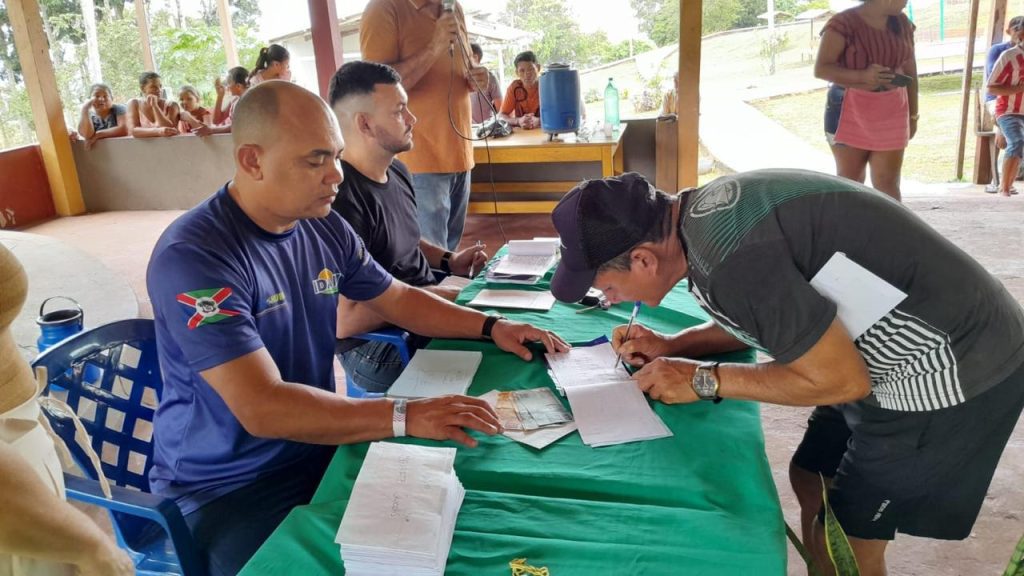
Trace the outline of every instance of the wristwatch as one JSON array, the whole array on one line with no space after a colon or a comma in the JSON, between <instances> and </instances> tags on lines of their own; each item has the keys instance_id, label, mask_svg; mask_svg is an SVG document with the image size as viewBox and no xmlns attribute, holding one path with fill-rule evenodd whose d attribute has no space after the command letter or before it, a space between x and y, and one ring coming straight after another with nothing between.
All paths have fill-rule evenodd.
<instances>
[{"instance_id":1,"label":"wristwatch","mask_svg":"<svg viewBox=\"0 0 1024 576\"><path fill-rule=\"evenodd\" d=\"M452 257L454 256L453 252L449 251L445 251L441 258L440 262L440 266L441 270L447 274L451 274L450 262Z\"/></svg>"},{"instance_id":2,"label":"wristwatch","mask_svg":"<svg viewBox=\"0 0 1024 576\"><path fill-rule=\"evenodd\" d=\"M717 376L717 370L718 362L710 362L698 366L692 381L692 388L700 399L718 403L723 399L718 395L719 387L719 382Z\"/></svg>"},{"instance_id":3,"label":"wristwatch","mask_svg":"<svg viewBox=\"0 0 1024 576\"><path fill-rule=\"evenodd\" d=\"M505 319L504 315L495 314L488 317L483 324L481 331L481 336L486 339L493 340L492 335L492 331L495 324L499 321Z\"/></svg>"},{"instance_id":4,"label":"wristwatch","mask_svg":"<svg viewBox=\"0 0 1024 576\"><path fill-rule=\"evenodd\" d=\"M403 398L395 398L393 401L393 418L392 422L393 430L393 436L397 438L406 436L406 426L407 400Z\"/></svg>"}]
</instances>

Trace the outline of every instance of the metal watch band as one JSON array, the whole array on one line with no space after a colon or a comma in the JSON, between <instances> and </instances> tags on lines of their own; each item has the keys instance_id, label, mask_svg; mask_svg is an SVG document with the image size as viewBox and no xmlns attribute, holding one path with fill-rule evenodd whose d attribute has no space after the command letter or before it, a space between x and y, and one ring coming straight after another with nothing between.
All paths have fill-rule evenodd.
<instances>
[{"instance_id":1,"label":"metal watch band","mask_svg":"<svg viewBox=\"0 0 1024 576\"><path fill-rule=\"evenodd\" d=\"M393 416L392 420L393 432L393 436L397 438L406 436L406 416L407 400L403 398L395 398L393 401Z\"/></svg>"}]
</instances>

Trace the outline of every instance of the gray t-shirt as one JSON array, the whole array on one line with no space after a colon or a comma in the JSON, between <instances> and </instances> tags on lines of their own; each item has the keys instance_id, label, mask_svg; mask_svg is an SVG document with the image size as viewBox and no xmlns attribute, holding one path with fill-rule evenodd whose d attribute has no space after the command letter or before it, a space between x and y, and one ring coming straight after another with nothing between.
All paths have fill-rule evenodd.
<instances>
[{"instance_id":1,"label":"gray t-shirt","mask_svg":"<svg viewBox=\"0 0 1024 576\"><path fill-rule=\"evenodd\" d=\"M1024 362L1024 312L1003 286L972 258L909 211L881 193L848 180L802 170L762 170L724 177L683 195L681 230L687 251L691 292L706 311L723 327L748 344L763 350L784 364L795 360L808 351L821 337L836 317L836 304L821 295L808 283L837 251L909 296L854 341L870 371L873 392L865 401L890 410L929 411L960 404L1002 381Z\"/></svg>"}]
</instances>

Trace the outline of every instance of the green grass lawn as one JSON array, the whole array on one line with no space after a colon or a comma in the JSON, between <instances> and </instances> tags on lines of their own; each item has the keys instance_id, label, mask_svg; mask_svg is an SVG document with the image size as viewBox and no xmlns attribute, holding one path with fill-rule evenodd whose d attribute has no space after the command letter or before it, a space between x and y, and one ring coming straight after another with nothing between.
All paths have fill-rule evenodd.
<instances>
[{"instance_id":1,"label":"green grass lawn","mask_svg":"<svg viewBox=\"0 0 1024 576\"><path fill-rule=\"evenodd\" d=\"M961 75L954 74L920 78L919 122L917 134L908 147L905 156L903 172L904 177L928 183L956 181L957 136L961 107ZM823 121L825 90L752 102L760 111L806 141L826 152L830 151L823 135ZM972 100L969 110L964 169L964 180L969 180L973 169L975 139L973 135L974 117ZM980 75L975 75L974 86L981 84Z\"/></svg>"}]
</instances>

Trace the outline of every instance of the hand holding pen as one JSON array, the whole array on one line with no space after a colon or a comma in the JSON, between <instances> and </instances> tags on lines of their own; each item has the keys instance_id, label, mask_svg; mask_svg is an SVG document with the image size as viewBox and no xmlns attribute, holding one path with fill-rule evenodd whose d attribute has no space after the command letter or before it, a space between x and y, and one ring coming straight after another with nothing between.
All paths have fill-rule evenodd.
<instances>
[{"instance_id":1,"label":"hand holding pen","mask_svg":"<svg viewBox=\"0 0 1024 576\"><path fill-rule=\"evenodd\" d=\"M474 245L459 252L453 257L451 267L454 274L461 275L465 275L472 279L475 275L476 271L481 270L488 260L488 255L485 251L486 245L478 240Z\"/></svg>"},{"instance_id":2,"label":"hand holding pen","mask_svg":"<svg viewBox=\"0 0 1024 576\"><path fill-rule=\"evenodd\" d=\"M625 363L635 367L641 367L659 357L677 355L678 351L674 349L672 338L661 333L652 330L639 323L635 323L631 326L621 324L612 331L612 347L622 358Z\"/></svg>"},{"instance_id":3,"label":"hand holding pen","mask_svg":"<svg viewBox=\"0 0 1024 576\"><path fill-rule=\"evenodd\" d=\"M641 305L641 301L635 301L632 313L626 326L625 333L622 341L628 341L630 337L630 332L632 328L640 309ZM622 352L620 347L615 363L613 367L617 367L622 361Z\"/></svg>"}]
</instances>

